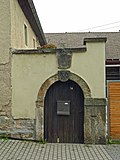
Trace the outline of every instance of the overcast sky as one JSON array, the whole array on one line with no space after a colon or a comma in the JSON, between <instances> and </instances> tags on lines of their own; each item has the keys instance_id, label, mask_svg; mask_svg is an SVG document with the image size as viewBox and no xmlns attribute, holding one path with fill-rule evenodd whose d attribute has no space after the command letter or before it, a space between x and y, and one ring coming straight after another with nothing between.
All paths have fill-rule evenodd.
<instances>
[{"instance_id":1,"label":"overcast sky","mask_svg":"<svg viewBox=\"0 0 120 160\"><path fill-rule=\"evenodd\" d=\"M43 29L45 33L64 32L86 32L91 31L91 32L95 31L102 32L113 31L118 32L120 29L120 0L70 0L33 0L36 9ZM98 26L102 26L103 27L98 27Z\"/></svg>"}]
</instances>

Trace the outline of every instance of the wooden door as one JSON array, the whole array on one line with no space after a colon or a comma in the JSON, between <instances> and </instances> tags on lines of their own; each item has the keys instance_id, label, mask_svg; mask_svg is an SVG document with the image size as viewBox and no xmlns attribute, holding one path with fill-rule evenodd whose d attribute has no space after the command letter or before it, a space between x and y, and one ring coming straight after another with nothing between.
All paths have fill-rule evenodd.
<instances>
[{"instance_id":1,"label":"wooden door","mask_svg":"<svg viewBox=\"0 0 120 160\"><path fill-rule=\"evenodd\" d=\"M110 123L110 138L113 139L120 139L120 82L114 81L110 81L108 85L109 97L109 116L110 114L109 118L111 119L109 119Z\"/></svg>"},{"instance_id":2,"label":"wooden door","mask_svg":"<svg viewBox=\"0 0 120 160\"><path fill-rule=\"evenodd\" d=\"M44 115L44 136L47 141L47 142L51 142L70 143L70 142L77 143L83 143L84 141L84 96L81 88L74 82L70 80L66 82L56 81L48 90L46 94L45 100Z\"/></svg>"}]
</instances>

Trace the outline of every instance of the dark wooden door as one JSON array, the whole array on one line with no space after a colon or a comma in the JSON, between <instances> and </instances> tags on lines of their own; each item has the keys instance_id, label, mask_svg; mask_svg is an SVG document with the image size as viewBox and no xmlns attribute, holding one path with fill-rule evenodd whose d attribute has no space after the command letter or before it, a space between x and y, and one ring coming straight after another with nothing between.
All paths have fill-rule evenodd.
<instances>
[{"instance_id":1,"label":"dark wooden door","mask_svg":"<svg viewBox=\"0 0 120 160\"><path fill-rule=\"evenodd\" d=\"M70 143L70 142L77 143L83 143L84 141L84 96L81 88L74 82L70 80L66 82L56 81L48 90L46 94L45 100L44 115L44 136L47 141L47 142L51 142ZM68 105L67 108L67 110L64 108L66 104ZM62 112L59 110L62 109Z\"/></svg>"}]
</instances>

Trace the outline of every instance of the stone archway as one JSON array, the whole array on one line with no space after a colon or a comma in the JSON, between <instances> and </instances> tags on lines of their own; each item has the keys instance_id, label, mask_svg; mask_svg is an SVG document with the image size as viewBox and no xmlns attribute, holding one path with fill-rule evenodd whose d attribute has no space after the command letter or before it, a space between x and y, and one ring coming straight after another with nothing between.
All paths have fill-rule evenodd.
<instances>
[{"instance_id":1,"label":"stone archway","mask_svg":"<svg viewBox=\"0 0 120 160\"><path fill-rule=\"evenodd\" d=\"M40 88L38 94L36 104L36 140L44 139L44 99L47 91L50 86L54 83L59 80L58 74L56 74L52 76L45 81ZM73 73L70 73L69 79L75 82L80 86L83 91L85 100L91 98L91 92L89 87L87 83L82 78L77 75ZM87 119L86 117L87 115L85 114L84 118ZM86 137L86 136L87 135L83 136ZM84 130L86 130L85 128ZM84 134L86 134L85 132Z\"/></svg>"}]
</instances>

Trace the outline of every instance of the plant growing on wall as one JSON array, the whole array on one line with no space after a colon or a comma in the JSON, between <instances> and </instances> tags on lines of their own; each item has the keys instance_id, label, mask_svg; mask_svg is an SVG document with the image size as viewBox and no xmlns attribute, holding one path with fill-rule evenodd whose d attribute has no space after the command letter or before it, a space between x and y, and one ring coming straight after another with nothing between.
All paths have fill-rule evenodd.
<instances>
[{"instance_id":1,"label":"plant growing on wall","mask_svg":"<svg viewBox=\"0 0 120 160\"><path fill-rule=\"evenodd\" d=\"M46 48L56 48L58 47L54 44L51 43L41 46L41 49Z\"/></svg>"}]
</instances>

